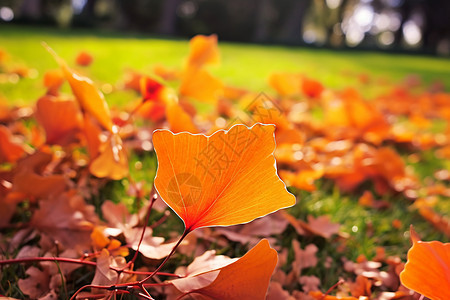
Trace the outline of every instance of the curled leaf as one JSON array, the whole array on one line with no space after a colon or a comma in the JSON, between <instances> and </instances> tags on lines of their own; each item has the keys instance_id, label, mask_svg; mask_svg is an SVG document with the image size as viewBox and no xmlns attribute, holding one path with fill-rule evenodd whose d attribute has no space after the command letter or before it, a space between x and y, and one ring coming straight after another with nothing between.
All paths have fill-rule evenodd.
<instances>
[{"instance_id":1,"label":"curled leaf","mask_svg":"<svg viewBox=\"0 0 450 300\"><path fill-rule=\"evenodd\" d=\"M270 278L277 263L277 252L271 248L268 241L264 239L242 257L238 260L221 268L202 273L186 278L173 280L172 284L178 289L186 295L194 295L198 294L209 299L264 299L269 285Z\"/></svg>"},{"instance_id":2,"label":"curled leaf","mask_svg":"<svg viewBox=\"0 0 450 300\"><path fill-rule=\"evenodd\" d=\"M91 79L80 75L71 69L69 67L66 62L62 59L49 47L45 45L48 51L49 51L60 66L66 79L69 83L73 93L78 101L83 110L90 114L106 129L112 132L113 124L108 106L103 95L94 85Z\"/></svg>"}]
</instances>

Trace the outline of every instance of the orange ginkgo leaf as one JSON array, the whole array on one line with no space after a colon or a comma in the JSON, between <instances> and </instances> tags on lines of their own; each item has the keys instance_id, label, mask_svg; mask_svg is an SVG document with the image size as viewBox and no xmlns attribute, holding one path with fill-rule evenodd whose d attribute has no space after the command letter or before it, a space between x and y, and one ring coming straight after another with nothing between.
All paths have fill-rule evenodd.
<instances>
[{"instance_id":1,"label":"orange ginkgo leaf","mask_svg":"<svg viewBox=\"0 0 450 300\"><path fill-rule=\"evenodd\" d=\"M82 126L82 116L76 103L70 99L62 99L49 95L45 95L38 100L36 104L36 118L40 125L44 128L46 135L46 141L48 145L58 144L64 146L76 140L76 135Z\"/></svg>"},{"instance_id":2,"label":"orange ginkgo leaf","mask_svg":"<svg viewBox=\"0 0 450 300\"><path fill-rule=\"evenodd\" d=\"M110 111L102 93L95 87L91 79L81 76L70 69L66 62L61 58L49 47L45 45L48 51L49 51L60 66L66 79L70 85L73 93L84 111L90 114L106 129L111 132L112 132L113 123L111 118Z\"/></svg>"},{"instance_id":3,"label":"orange ginkgo leaf","mask_svg":"<svg viewBox=\"0 0 450 300\"><path fill-rule=\"evenodd\" d=\"M417 292L433 300L443 300L450 299L450 243L442 243L438 241L427 242L415 241L412 246L407 255L408 259L404 269L400 274L401 283L408 288Z\"/></svg>"},{"instance_id":4,"label":"orange ginkgo leaf","mask_svg":"<svg viewBox=\"0 0 450 300\"><path fill-rule=\"evenodd\" d=\"M190 40L190 51L187 62L188 66L200 67L206 64L218 64L220 61L220 55L219 50L217 44L217 35L213 35L208 36L198 35L194 37Z\"/></svg>"},{"instance_id":5,"label":"orange ginkgo leaf","mask_svg":"<svg viewBox=\"0 0 450 300\"><path fill-rule=\"evenodd\" d=\"M18 143L14 141L14 137L10 130L6 127L0 124L0 163L7 162L14 162L16 161L25 154L23 147Z\"/></svg>"},{"instance_id":6,"label":"orange ginkgo leaf","mask_svg":"<svg viewBox=\"0 0 450 300\"><path fill-rule=\"evenodd\" d=\"M91 162L90 169L90 173L100 178L106 177L115 180L121 179L127 175L129 171L128 161L127 154L123 146L122 140L115 129L113 129L114 131L102 145L100 145L100 154Z\"/></svg>"},{"instance_id":7,"label":"orange ginkgo leaf","mask_svg":"<svg viewBox=\"0 0 450 300\"><path fill-rule=\"evenodd\" d=\"M159 82L156 80L147 76L142 76L139 81L141 96L142 94L143 101L148 101L146 100L154 101L161 100L160 95L164 89L164 85Z\"/></svg>"},{"instance_id":8,"label":"orange ginkgo leaf","mask_svg":"<svg viewBox=\"0 0 450 300\"><path fill-rule=\"evenodd\" d=\"M193 122L192 119L186 111L181 107L179 103L174 101L170 101L166 106L166 116L168 123L169 121L171 131L175 133L183 132L184 131L192 133L197 133L199 132L196 126Z\"/></svg>"},{"instance_id":9,"label":"orange ginkgo leaf","mask_svg":"<svg viewBox=\"0 0 450 300\"><path fill-rule=\"evenodd\" d=\"M55 69L57 70L49 70L44 74L43 81L44 85L47 89L47 94L56 95L58 94L58 91L61 86L64 82L65 81L64 76L61 70L59 69Z\"/></svg>"},{"instance_id":10,"label":"orange ginkgo leaf","mask_svg":"<svg viewBox=\"0 0 450 300\"><path fill-rule=\"evenodd\" d=\"M200 299L214 299L218 300L233 299L265 299L266 294L271 276L277 263L277 252L271 247L265 238L242 257L238 260L221 268L209 271L189 277L173 280L172 284L185 295L199 295L204 296Z\"/></svg>"},{"instance_id":11,"label":"orange ginkgo leaf","mask_svg":"<svg viewBox=\"0 0 450 300\"><path fill-rule=\"evenodd\" d=\"M276 90L279 95L286 96L291 96L299 93L300 89L300 79L298 75L286 73L272 73L269 78L269 82L270 86Z\"/></svg>"},{"instance_id":12,"label":"orange ginkgo leaf","mask_svg":"<svg viewBox=\"0 0 450 300\"><path fill-rule=\"evenodd\" d=\"M187 231L202 227L213 226L226 226L249 222L256 218L261 217L282 208L295 205L295 198L292 194L288 193L284 184L277 175L273 153L275 146L273 133L276 128L272 125L258 124L250 128L243 125L236 125L227 131L220 130L208 137L202 134L195 135L185 132L174 134L167 130L155 130L153 137L153 142L159 164L155 181L155 186L163 200L176 212L184 222Z\"/></svg>"},{"instance_id":13,"label":"orange ginkgo leaf","mask_svg":"<svg viewBox=\"0 0 450 300\"><path fill-rule=\"evenodd\" d=\"M184 71L183 75L179 90L180 95L193 98L200 101L205 102L215 103L219 97L223 92L224 87L222 82L206 70L202 68L189 67Z\"/></svg>"},{"instance_id":14,"label":"orange ginkgo leaf","mask_svg":"<svg viewBox=\"0 0 450 300\"><path fill-rule=\"evenodd\" d=\"M303 93L309 97L314 98L319 98L324 89L324 86L318 81L313 79L307 78L305 75L302 79L302 89Z\"/></svg>"}]
</instances>

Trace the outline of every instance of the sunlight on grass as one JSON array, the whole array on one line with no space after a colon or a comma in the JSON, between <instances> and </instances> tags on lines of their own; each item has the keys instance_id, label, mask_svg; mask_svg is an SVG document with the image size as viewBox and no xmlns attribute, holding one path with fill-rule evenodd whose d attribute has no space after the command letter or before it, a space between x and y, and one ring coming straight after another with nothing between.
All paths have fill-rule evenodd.
<instances>
[{"instance_id":1,"label":"sunlight on grass","mask_svg":"<svg viewBox=\"0 0 450 300\"><path fill-rule=\"evenodd\" d=\"M163 65L170 68L181 68L188 49L188 42L184 40L166 40L139 35L128 36L116 34L87 31L64 31L53 29L34 29L26 27L1 27L0 32L0 46L12 55L12 60L18 65L25 65L38 71L38 80L26 78L17 84L2 84L2 94L12 103L31 103L45 92L40 80L45 70L58 68L51 57L41 45L43 40L72 65L77 54L82 50L88 51L94 58L93 64L86 68L80 67L82 73L91 78L99 85L106 83L113 84L121 80L125 69L133 69L149 73L154 65ZM369 74L375 80L390 80L399 81L409 74L418 74L428 83L438 79L450 90L450 61L442 58L354 51L350 52L299 48L298 47L266 46L220 42L222 64L213 68L212 72L227 84L243 87L252 90L269 91L267 79L271 72L280 71L301 73L320 80L329 88L341 88L361 83L356 80L357 74ZM133 100L132 95L107 95L108 103L123 105ZM374 95L373 84L365 90L368 95Z\"/></svg>"}]
</instances>

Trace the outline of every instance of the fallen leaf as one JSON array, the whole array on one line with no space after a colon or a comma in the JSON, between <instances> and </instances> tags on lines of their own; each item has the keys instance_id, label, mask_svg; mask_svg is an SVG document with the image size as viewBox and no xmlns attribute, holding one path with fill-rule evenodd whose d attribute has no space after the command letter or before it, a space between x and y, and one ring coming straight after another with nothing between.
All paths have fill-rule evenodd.
<instances>
[{"instance_id":1,"label":"fallen leaf","mask_svg":"<svg viewBox=\"0 0 450 300\"><path fill-rule=\"evenodd\" d=\"M144 236L143 240L139 248L139 252L144 256L148 258L155 259L161 259L167 257L177 242L165 243L165 238L161 237L153 236L153 230L149 227L147 227ZM143 228L138 227L136 228L129 228L125 229L124 233L127 243L133 250L137 251L139 242L142 232Z\"/></svg>"},{"instance_id":2,"label":"fallen leaf","mask_svg":"<svg viewBox=\"0 0 450 300\"><path fill-rule=\"evenodd\" d=\"M303 291L306 293L310 292L311 291L315 291L319 290L319 287L321 283L319 278L315 276L300 276L299 278L299 282L302 286Z\"/></svg>"},{"instance_id":3,"label":"fallen leaf","mask_svg":"<svg viewBox=\"0 0 450 300\"><path fill-rule=\"evenodd\" d=\"M276 282L272 281L270 284L266 299L267 300L294 300L294 298L290 296L289 292L283 289L282 285L278 282Z\"/></svg>"},{"instance_id":4,"label":"fallen leaf","mask_svg":"<svg viewBox=\"0 0 450 300\"><path fill-rule=\"evenodd\" d=\"M161 94L165 86L161 84L161 83L154 79L147 76L142 76L139 82L140 86L140 90L142 97L142 101L161 101Z\"/></svg>"},{"instance_id":5,"label":"fallen leaf","mask_svg":"<svg viewBox=\"0 0 450 300\"><path fill-rule=\"evenodd\" d=\"M288 222L282 215L277 212L263 218L257 219L249 223L232 226L228 227L218 228L213 232L215 233L224 235L227 239L245 244L249 243L250 246L258 244L259 238L257 237L266 237L274 235L279 235L287 228Z\"/></svg>"},{"instance_id":6,"label":"fallen leaf","mask_svg":"<svg viewBox=\"0 0 450 300\"><path fill-rule=\"evenodd\" d=\"M352 296L357 297L367 296L370 297L371 295L371 291L372 283L367 277L360 275L359 274L354 282L350 284L350 289Z\"/></svg>"},{"instance_id":7,"label":"fallen leaf","mask_svg":"<svg viewBox=\"0 0 450 300\"><path fill-rule=\"evenodd\" d=\"M61 243L66 247L81 250L79 251L90 249L91 241L90 235L93 229L93 225L98 223L98 217L96 216L94 206L86 204L83 198L77 195L75 189L70 191L50 197L44 200L39 202L40 207L35 212L30 222L30 226L51 237L52 239Z\"/></svg>"},{"instance_id":8,"label":"fallen leaf","mask_svg":"<svg viewBox=\"0 0 450 300\"><path fill-rule=\"evenodd\" d=\"M102 249L101 253L97 259L97 263L94 277L91 284L93 285L106 286L117 284L125 277L123 273L119 275L118 273L110 268L113 267L120 269L126 266L125 258L121 257L112 257L107 249ZM100 295L110 293L102 289L97 289L93 288L91 293Z\"/></svg>"},{"instance_id":9,"label":"fallen leaf","mask_svg":"<svg viewBox=\"0 0 450 300\"><path fill-rule=\"evenodd\" d=\"M101 145L99 150L100 154L91 162L89 169L92 175L102 178L106 177L114 180L118 180L123 178L128 175L129 171L128 160L127 154L117 130L113 129L113 131L105 142Z\"/></svg>"},{"instance_id":10,"label":"fallen leaf","mask_svg":"<svg viewBox=\"0 0 450 300\"><path fill-rule=\"evenodd\" d=\"M325 238L330 238L334 234L338 234L339 232L340 225L330 221L330 217L326 215L315 218L309 214L307 217L308 221L307 223L301 220L299 220L287 213L283 213L284 218L294 227L299 235L316 235L321 236Z\"/></svg>"},{"instance_id":11,"label":"fallen leaf","mask_svg":"<svg viewBox=\"0 0 450 300\"><path fill-rule=\"evenodd\" d=\"M291 96L299 93L300 89L300 78L298 75L286 73L272 73L269 78L269 82L270 86L276 90L279 95L283 96Z\"/></svg>"},{"instance_id":12,"label":"fallen leaf","mask_svg":"<svg viewBox=\"0 0 450 300\"><path fill-rule=\"evenodd\" d=\"M64 82L65 80L64 76L61 70L59 69L55 69L57 70L49 70L44 74L43 81L44 85L47 89L47 95L51 95L56 96L59 94L59 89Z\"/></svg>"},{"instance_id":13,"label":"fallen leaf","mask_svg":"<svg viewBox=\"0 0 450 300\"><path fill-rule=\"evenodd\" d=\"M0 125L0 163L9 162L15 162L25 154L25 151L21 145L21 143L14 137L9 129L3 125Z\"/></svg>"},{"instance_id":14,"label":"fallen leaf","mask_svg":"<svg viewBox=\"0 0 450 300\"><path fill-rule=\"evenodd\" d=\"M107 285L116 284L118 279L118 273L109 267L123 267L126 263L120 259L121 261L118 265L117 261L111 256L110 257L109 251L103 248L96 262L97 264L94 277L92 281L92 285Z\"/></svg>"},{"instance_id":15,"label":"fallen leaf","mask_svg":"<svg viewBox=\"0 0 450 300\"><path fill-rule=\"evenodd\" d=\"M369 191L365 190L363 194L358 200L358 203L362 206L369 207L377 209L386 209L390 207L390 203L385 201L379 200L375 200L373 194Z\"/></svg>"},{"instance_id":16,"label":"fallen leaf","mask_svg":"<svg viewBox=\"0 0 450 300\"><path fill-rule=\"evenodd\" d=\"M267 240L263 240L238 260L224 267L181 279L171 280L172 284L178 289L186 295L200 295L207 299L214 299L218 300L223 299L265 299L266 294L271 276L277 263L277 254L275 250L271 248ZM192 286L199 286L193 289Z\"/></svg>"},{"instance_id":17,"label":"fallen leaf","mask_svg":"<svg viewBox=\"0 0 450 300\"><path fill-rule=\"evenodd\" d=\"M155 181L155 185L161 197L178 215L183 221L188 232L196 228L212 226L226 226L249 222L256 218L263 216L279 209L293 205L295 201L294 196L288 193L283 182L278 178L274 166L275 160L273 154L274 148L273 125L257 124L250 128L242 125L233 126L229 131L219 131L210 136L185 133L174 134L166 130L158 130L154 132L153 141L159 164Z\"/></svg>"},{"instance_id":18,"label":"fallen leaf","mask_svg":"<svg viewBox=\"0 0 450 300\"><path fill-rule=\"evenodd\" d=\"M184 71L179 89L180 96L190 97L199 101L211 103L216 103L219 97L223 92L223 83L209 72L204 69L190 67Z\"/></svg>"},{"instance_id":19,"label":"fallen leaf","mask_svg":"<svg viewBox=\"0 0 450 300\"><path fill-rule=\"evenodd\" d=\"M94 85L91 79L78 74L68 67L67 63L62 59L50 48L46 46L47 50L49 51L60 66L66 79L70 85L73 93L84 111L90 114L106 129L112 133L113 125L109 109L103 95Z\"/></svg>"},{"instance_id":20,"label":"fallen leaf","mask_svg":"<svg viewBox=\"0 0 450 300\"><path fill-rule=\"evenodd\" d=\"M293 269L299 276L303 269L316 266L318 260L316 256L318 249L314 244L308 244L304 250L300 247L300 243L296 240L292 240L292 248L294 252L295 258L293 264Z\"/></svg>"},{"instance_id":21,"label":"fallen leaf","mask_svg":"<svg viewBox=\"0 0 450 300\"><path fill-rule=\"evenodd\" d=\"M303 76L301 86L301 88L304 94L311 98L319 98L322 93L324 89L324 87L319 81Z\"/></svg>"},{"instance_id":22,"label":"fallen leaf","mask_svg":"<svg viewBox=\"0 0 450 300\"><path fill-rule=\"evenodd\" d=\"M166 118L170 125L170 128L173 133L186 132L194 133L198 133L199 131L196 126L193 122L191 117L186 112L177 102L173 101L166 105Z\"/></svg>"},{"instance_id":23,"label":"fallen leaf","mask_svg":"<svg viewBox=\"0 0 450 300\"><path fill-rule=\"evenodd\" d=\"M46 270L42 271L37 268L32 266L27 269L26 274L29 276L25 279L19 279L18 284L21 291L28 296L33 299L37 299L46 294L49 290L49 280L50 278Z\"/></svg>"},{"instance_id":24,"label":"fallen leaf","mask_svg":"<svg viewBox=\"0 0 450 300\"><path fill-rule=\"evenodd\" d=\"M233 259L223 255L216 255L216 250L205 251L201 256L196 257L193 262L186 267L178 267L175 273L180 275L187 276L194 276L206 272L222 268L238 260L238 258Z\"/></svg>"},{"instance_id":25,"label":"fallen leaf","mask_svg":"<svg viewBox=\"0 0 450 300\"><path fill-rule=\"evenodd\" d=\"M42 147L42 150L22 159L18 162L13 174L12 187L12 192L21 193L30 198L30 200L34 200L51 196L62 192L67 186L65 176L58 174L48 175L43 173L43 171L48 164L52 161L53 155L47 151L49 150Z\"/></svg>"},{"instance_id":26,"label":"fallen leaf","mask_svg":"<svg viewBox=\"0 0 450 300\"><path fill-rule=\"evenodd\" d=\"M46 132L46 143L50 145L59 144L57 145L65 146L77 140L77 134L79 133L82 126L82 116L75 102L69 99L64 99L50 95L46 95L39 99L36 104L36 119Z\"/></svg>"},{"instance_id":27,"label":"fallen leaf","mask_svg":"<svg viewBox=\"0 0 450 300\"><path fill-rule=\"evenodd\" d=\"M214 34L209 36L197 35L190 40L190 50L189 55L187 61L187 66L201 67L207 64L218 64L220 61L220 55L219 50L217 44L217 35Z\"/></svg>"},{"instance_id":28,"label":"fallen leaf","mask_svg":"<svg viewBox=\"0 0 450 300\"><path fill-rule=\"evenodd\" d=\"M123 232L123 230L130 226L132 228L139 224L139 216L136 214L130 214L125 204L123 203L118 203L116 204L109 200L107 200L102 203L101 210L104 217L108 222L109 225L121 230L115 235L118 235Z\"/></svg>"},{"instance_id":29,"label":"fallen leaf","mask_svg":"<svg viewBox=\"0 0 450 300\"><path fill-rule=\"evenodd\" d=\"M448 237L450 237L450 218L447 217L439 214L429 207L420 207L419 210L420 215L433 225L436 229L443 233Z\"/></svg>"},{"instance_id":30,"label":"fallen leaf","mask_svg":"<svg viewBox=\"0 0 450 300\"><path fill-rule=\"evenodd\" d=\"M450 243L442 243L438 241L426 242L416 241L410 249L407 256L408 260L403 271L400 274L401 283L408 288L413 290L433 300L443 300L450 299L450 270Z\"/></svg>"}]
</instances>

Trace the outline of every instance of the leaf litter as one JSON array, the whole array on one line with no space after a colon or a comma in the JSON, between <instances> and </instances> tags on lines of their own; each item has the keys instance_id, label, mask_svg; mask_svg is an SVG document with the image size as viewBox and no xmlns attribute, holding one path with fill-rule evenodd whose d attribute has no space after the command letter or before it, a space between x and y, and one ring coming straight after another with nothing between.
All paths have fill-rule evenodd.
<instances>
[{"instance_id":1,"label":"leaf litter","mask_svg":"<svg viewBox=\"0 0 450 300\"><path fill-rule=\"evenodd\" d=\"M449 243L424 242L411 230L413 244L405 267L405 254L387 255L388 245L380 243L372 260L361 254L353 260L346 257L346 248L351 247L352 236L328 214L295 213L297 207L270 214L304 200L299 195L314 195L327 183L344 194L355 195L358 203L368 211L390 211L396 198L402 198L410 213L416 214L448 240L450 223L448 214L439 210L448 206L449 182L446 172L450 155L450 95L437 86L427 90L412 80L391 84L373 99L363 99L360 90L374 82L367 73L358 75L362 85L341 90L329 89L318 80L301 73L274 72L267 82L274 92L269 95L230 86L212 74L209 67L221 63L216 35L193 37L186 63L179 70L156 66L149 74L128 70L124 81L111 90L132 89L139 99L127 108L110 109L96 82L80 74L96 59L86 51L78 52L73 69L50 49L60 69L46 72L43 85L48 90L33 106L15 107L0 103L0 228L1 296L20 297L11 288L10 268L17 264L26 264L15 280L20 293L31 299L53 299L59 296L99 299L121 294L172 299L367 299L419 299L420 293L431 299L447 299ZM160 197L153 199L152 178L136 183L131 168L139 169L139 157L150 155L159 162L154 184ZM110 183L118 181L129 184L122 203L115 203L100 196ZM429 159L428 152L441 159L429 178L422 179L418 168ZM33 69L13 70L7 66L0 69L1 76L33 76ZM157 273L178 246L179 251L165 268L169 273ZM207 113L197 113L197 103L207 103L212 109ZM335 282L327 281L317 268L334 273ZM73 94L65 94L60 90L65 81L70 85ZM184 222L184 231L176 221L170 209ZM402 220L394 219L393 228L403 227ZM324 244L335 251L323 256ZM445 124L442 131L432 127L439 122ZM134 201L133 207L124 204L126 199ZM88 272L87 278L79 272Z\"/></svg>"}]
</instances>

